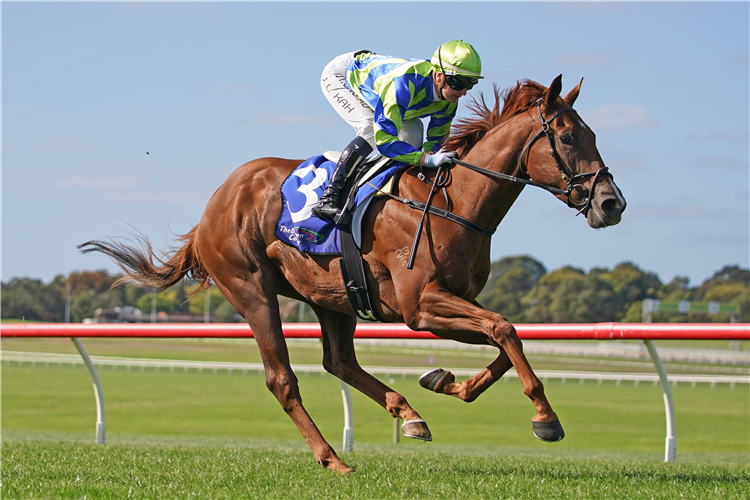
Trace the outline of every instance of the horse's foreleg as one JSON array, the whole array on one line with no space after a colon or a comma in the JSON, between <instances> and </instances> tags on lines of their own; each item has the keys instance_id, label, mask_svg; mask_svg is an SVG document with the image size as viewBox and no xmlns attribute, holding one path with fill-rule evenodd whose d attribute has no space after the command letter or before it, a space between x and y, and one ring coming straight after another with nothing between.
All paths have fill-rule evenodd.
<instances>
[{"instance_id":1,"label":"horse's foreleg","mask_svg":"<svg viewBox=\"0 0 750 500\"><path fill-rule=\"evenodd\" d=\"M386 409L394 418L398 417L405 421L402 430L407 437L425 440L431 440L431 434L426 424L419 415L408 403L405 397L387 386L362 369L357 360L354 349L353 338L356 325L355 317L313 306L321 324L324 355L323 360L323 366L329 372L366 395Z\"/></svg>"},{"instance_id":2,"label":"horse's foreleg","mask_svg":"<svg viewBox=\"0 0 750 500\"><path fill-rule=\"evenodd\" d=\"M462 334L469 335L481 333L502 348L515 368L523 387L523 391L535 406L536 414L532 419L535 435L546 441L558 441L564 436L557 417L546 397L542 383L534 373L523 352L522 345L514 327L501 315L481 308L456 296L433 281L425 287L419 299L419 309L407 318L407 325L416 330L428 330L441 336L454 337ZM495 378L491 376L487 380Z\"/></svg>"},{"instance_id":3,"label":"horse's foreleg","mask_svg":"<svg viewBox=\"0 0 750 500\"><path fill-rule=\"evenodd\" d=\"M425 373L420 379L420 385L425 388L436 392L454 396L466 402L472 402L487 389L504 375L512 366L509 358L502 348L500 354L489 366L476 375L459 383L455 383L455 376L448 371L440 369Z\"/></svg>"}]
</instances>

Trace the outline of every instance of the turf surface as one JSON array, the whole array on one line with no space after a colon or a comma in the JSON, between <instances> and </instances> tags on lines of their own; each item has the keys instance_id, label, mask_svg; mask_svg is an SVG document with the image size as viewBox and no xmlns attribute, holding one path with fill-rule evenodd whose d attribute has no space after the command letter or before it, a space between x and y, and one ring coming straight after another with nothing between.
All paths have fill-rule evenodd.
<instances>
[{"instance_id":1,"label":"turf surface","mask_svg":"<svg viewBox=\"0 0 750 500\"><path fill-rule=\"evenodd\" d=\"M495 385L470 405L420 389L414 377L391 377L385 382L403 394L429 424L436 441L427 444L402 438L400 444L392 444L393 421L382 408L353 390L355 450L341 457L359 472L351 478L320 470L296 428L265 387L262 374L236 374L99 369L106 401L107 445L93 445L95 406L89 373L83 368L2 365L2 498L552 498L747 498L750 490L750 392L747 385L710 387L681 384L673 388L677 414L678 462L663 464L665 425L662 395L659 386L569 381L550 380L544 387L568 434L563 442L550 446L532 438L530 420L534 410L515 378ZM253 362L254 350L238 344L85 342L91 354L186 359ZM298 374L305 406L333 447L340 450L343 419L339 382L333 376ZM425 353L363 350L362 364L424 365ZM488 360L465 353L438 353L440 366L484 366ZM319 363L319 346L292 346L293 363ZM47 352L69 352L70 341L47 345Z\"/></svg>"},{"instance_id":2,"label":"turf surface","mask_svg":"<svg viewBox=\"0 0 750 500\"><path fill-rule=\"evenodd\" d=\"M98 370L105 392L107 434L139 434L300 439L299 432L266 388L264 376L256 374L196 373L111 370ZM565 428L567 438L554 446L569 449L651 451L656 459L663 453L665 430L664 407L660 387L649 384L638 385L588 382L583 385L551 379L546 386L547 395ZM532 404L523 394L517 379L497 383L470 405L451 397L435 394L420 388L415 377L396 377L385 381L402 394L429 424L437 444L519 446L546 449L550 446L531 437ZM2 430L18 431L94 432L95 406L89 374L84 368L12 366L2 366ZM691 386L684 384L673 388L677 418L678 452L747 453L750 446L750 396L747 386ZM344 423L339 381L330 375L298 375L305 406L325 437L338 448ZM384 409L353 389L355 443L389 443L392 439L393 421Z\"/></svg>"},{"instance_id":3,"label":"turf surface","mask_svg":"<svg viewBox=\"0 0 750 500\"><path fill-rule=\"evenodd\" d=\"M15 439L3 443L2 465L3 475L2 498L233 498L327 498L471 498L647 499L658 498L703 499L745 499L750 485L750 475L746 464L737 461L708 459L698 455L677 464L664 464L637 453L581 454L566 452L545 453L496 448L438 446L426 451L386 449L367 445L360 451L342 457L359 472L348 477L322 470L310 460L308 452L297 447L257 442L195 444L188 446L171 443L124 441L103 446L47 438L42 440Z\"/></svg>"}]
</instances>

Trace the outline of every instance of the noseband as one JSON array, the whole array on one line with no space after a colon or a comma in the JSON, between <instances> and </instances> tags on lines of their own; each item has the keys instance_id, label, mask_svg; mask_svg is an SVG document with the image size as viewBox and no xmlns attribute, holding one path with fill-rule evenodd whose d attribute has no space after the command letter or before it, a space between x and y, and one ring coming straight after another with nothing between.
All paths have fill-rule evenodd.
<instances>
[{"instance_id":1,"label":"noseband","mask_svg":"<svg viewBox=\"0 0 750 500\"><path fill-rule=\"evenodd\" d=\"M567 108L559 111L546 121L543 116L541 110L541 99L537 108L542 127L524 147L519 157L518 171L528 178L515 177L486 169L455 159L454 163L489 176L499 178L513 182L530 185L544 189L556 195L565 195L569 206L580 207L577 215L586 214L590 208L596 184L603 176L611 176L607 166L602 167L595 172L574 174L557 152L554 140L550 131L550 124L561 114L574 111L574 108ZM549 154L554 158L556 167L560 173L563 181L567 183L567 189L563 190L556 187L538 183L531 180L524 163L523 159L534 143L543 136L546 136L550 147ZM572 192L576 186L581 186L589 177L593 177L591 188L587 190L587 197L577 204L572 198Z\"/></svg>"},{"instance_id":2,"label":"noseband","mask_svg":"<svg viewBox=\"0 0 750 500\"><path fill-rule=\"evenodd\" d=\"M567 108L559 111L546 121L542 115L540 102L537 106L539 118L543 128L527 143L519 157L519 169L525 176L529 177L523 158L532 145L543 135L547 137L550 148L549 153L554 159L556 167L561 174L562 180L566 182L568 189L559 194L565 194L569 206L581 207L577 215L582 213L586 213L590 207L594 190L597 182L602 174L609 175L607 166L601 168L595 172L584 173L575 175L562 159L557 151L554 140L550 131L550 124L560 115L567 112L574 112L573 108ZM594 177L591 188L588 191L586 198L581 203L576 203L572 198L572 193L575 186L580 185L587 179L592 176Z\"/></svg>"}]
</instances>

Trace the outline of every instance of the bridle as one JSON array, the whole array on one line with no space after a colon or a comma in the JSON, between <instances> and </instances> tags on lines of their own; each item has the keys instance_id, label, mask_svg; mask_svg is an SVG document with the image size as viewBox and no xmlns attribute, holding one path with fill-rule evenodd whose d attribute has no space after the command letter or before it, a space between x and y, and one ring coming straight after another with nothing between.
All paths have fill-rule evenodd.
<instances>
[{"instance_id":1,"label":"bridle","mask_svg":"<svg viewBox=\"0 0 750 500\"><path fill-rule=\"evenodd\" d=\"M478 172L488 176L541 188L555 195L564 195L569 206L580 207L577 216L582 213L586 215L591 206L593 195L597 182L604 176L612 177L607 166L602 167L595 172L575 174L565 163L558 153L550 129L550 124L560 115L567 112L573 112L574 108L567 108L559 111L547 120L544 119L541 109L541 98L537 105L538 114L542 127L525 145L519 157L518 171L525 177L518 177L493 171L455 159L453 163ZM549 154L554 158L556 167L560 173L563 181L568 185L566 190L533 181L528 174L524 161L525 157L534 143L543 136L546 136L550 147ZM577 203L572 198L573 189L582 185L584 181L593 176L591 188L587 190L586 199Z\"/></svg>"},{"instance_id":2,"label":"bridle","mask_svg":"<svg viewBox=\"0 0 750 500\"><path fill-rule=\"evenodd\" d=\"M541 110L541 98L537 104L538 113L542 126L541 130L534 135L524 147L519 157L518 171L527 178L497 172L468 163L454 158L453 163L490 177L541 188L555 195L564 195L570 207L580 207L577 215L582 214L586 215L591 207L592 199L596 184L603 176L613 177L605 165L595 172L574 174L558 153L550 129L551 122L562 113L572 112L574 108L567 108L559 111L546 121ZM449 180L443 174L449 176L451 165L441 165L437 168L428 199L426 203L410 199L404 199L393 194L382 192L384 194L403 203L408 207L422 211L422 218L417 227L407 267L410 271L413 267L425 217L428 212L452 221L484 237L491 237L495 231L484 228L465 218L453 213L448 209L438 209L431 205L431 201L436 189L442 188L446 199L446 205L450 206L447 193L444 188ZM554 158L556 166L567 186L566 190L536 182L530 178L524 163L523 159L534 143L544 135L548 138L550 148L549 153ZM578 204L572 198L573 190L589 177L593 177L591 187L588 191L585 199ZM417 177L424 182L429 182L421 171Z\"/></svg>"}]
</instances>

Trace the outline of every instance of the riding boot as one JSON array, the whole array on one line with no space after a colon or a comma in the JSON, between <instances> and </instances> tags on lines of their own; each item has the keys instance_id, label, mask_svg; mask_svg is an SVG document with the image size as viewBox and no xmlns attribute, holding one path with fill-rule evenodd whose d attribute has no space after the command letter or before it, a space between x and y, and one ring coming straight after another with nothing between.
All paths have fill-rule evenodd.
<instances>
[{"instance_id":1,"label":"riding boot","mask_svg":"<svg viewBox=\"0 0 750 500\"><path fill-rule=\"evenodd\" d=\"M356 137L343 151L332 174L328 184L318 204L312 209L312 213L316 216L322 219L326 219L335 220L342 210L341 203L346 194L342 192L344 189L348 176L360 166L371 152L372 148L366 140L360 137Z\"/></svg>"}]
</instances>

